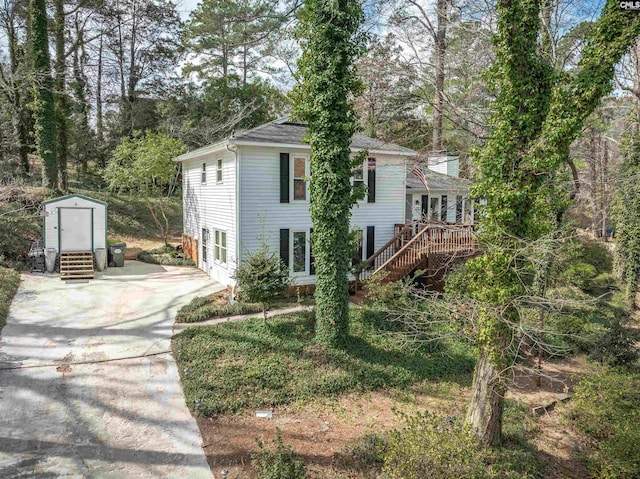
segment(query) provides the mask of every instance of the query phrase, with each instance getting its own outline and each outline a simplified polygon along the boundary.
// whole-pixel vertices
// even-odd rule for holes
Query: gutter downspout
[[[235,157],[235,198],[236,196],[235,204],[236,208],[235,229],[235,239],[236,255],[235,253],[236,269],[240,262],[240,214],[241,210],[240,189],[240,175],[239,154],[237,145],[231,150],[229,142],[225,146],[226,150],[233,153]],[[235,302],[237,290],[237,282],[234,282],[231,294],[231,300]]]

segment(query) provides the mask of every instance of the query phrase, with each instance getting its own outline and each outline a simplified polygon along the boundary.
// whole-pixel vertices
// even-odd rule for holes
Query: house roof
[[[176,158],[177,162],[196,157],[217,150],[224,149],[228,144],[235,145],[280,146],[293,148],[297,147],[310,148],[309,144],[303,141],[306,134],[306,124],[291,122],[287,116],[262,125],[255,128],[237,133],[229,139],[188,152]],[[388,154],[412,157],[418,155],[415,151],[395,144],[389,143],[360,134],[356,134],[352,136],[351,149],[355,151],[366,150],[371,153]]]
[[[280,144],[308,146],[303,140],[306,134],[306,124],[290,121],[288,117],[284,117],[279,119],[237,134],[229,140],[232,143],[238,144],[255,143],[275,143]],[[404,156],[416,156],[418,152],[392,143],[387,143],[383,141],[359,134],[354,134],[351,143],[351,148],[355,150],[367,150],[372,152],[396,154]]]
[[[76,193],[72,193],[64,196],[55,198],[47,200],[42,203],[44,205],[64,200],[71,198],[80,198],[92,202],[106,206],[108,206],[106,202],[93,198],[88,197],[84,195]]]
[[[430,190],[460,190],[467,191],[471,183],[469,180],[464,179],[432,171],[425,165],[419,165],[427,180]],[[407,189],[424,190],[426,189],[418,177],[414,174],[412,172],[414,165],[407,166],[406,179],[406,183]]]

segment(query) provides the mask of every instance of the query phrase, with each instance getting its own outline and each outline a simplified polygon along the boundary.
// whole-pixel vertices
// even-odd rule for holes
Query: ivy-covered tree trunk
[[[616,253],[622,274],[622,278],[625,283],[628,303],[633,308],[637,307],[635,299],[640,281],[640,180],[640,132],[637,125],[631,130],[635,130],[624,140],[623,155],[623,162],[620,168],[620,176],[617,189],[615,206],[616,234],[618,245]]]
[[[313,246],[316,269],[316,339],[319,343],[332,346],[342,343],[348,334],[348,318],[349,226],[354,197],[350,180],[351,176],[350,141],[357,125],[352,105],[353,97],[360,89],[355,72],[354,61],[362,51],[364,39],[358,31],[364,19],[361,4],[356,0],[308,0],[302,8],[298,33],[303,52],[299,63],[300,85],[296,92],[296,108],[298,115],[308,123],[308,140],[312,148],[310,193],[311,197],[311,215],[314,229]]]
[[[69,101],[66,92],[65,31],[65,23],[64,0],[54,0],[54,23],[56,60],[55,65],[56,111],[56,154],[60,186],[65,191],[67,187],[68,132],[68,119],[70,115]]]
[[[34,89],[34,113],[36,124],[35,128],[37,149],[42,161],[42,172],[43,186],[54,189],[58,187],[58,166],[56,160],[56,118],[49,51],[46,4],[45,0],[30,0],[30,28],[31,51],[34,71],[33,75]]]
[[[621,10],[617,1],[608,0],[585,43],[577,71],[557,75],[538,43],[540,38],[540,0],[498,0],[498,32],[495,38],[496,60],[490,73],[490,85],[496,90],[495,113],[490,121],[491,133],[484,146],[475,154],[475,165],[479,175],[472,189],[473,196],[488,200],[480,220],[479,239],[490,247],[485,254],[470,261],[468,266],[475,279],[472,295],[484,306],[478,330],[479,359],[474,377],[474,392],[467,419],[485,445],[499,443],[503,393],[506,389],[501,375],[511,364],[510,336],[517,333],[518,317],[513,304],[527,289],[522,276],[533,276],[525,264],[519,263],[515,254],[523,245],[538,239],[556,228],[557,213],[567,199],[556,194],[552,181],[559,168],[568,163],[569,146],[580,133],[586,119],[610,90],[615,66],[640,32],[640,17]]]

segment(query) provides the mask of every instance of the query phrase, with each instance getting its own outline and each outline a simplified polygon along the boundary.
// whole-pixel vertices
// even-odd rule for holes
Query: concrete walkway
[[[174,360],[169,351],[174,318],[178,309],[194,297],[212,293],[223,288],[197,269],[160,266],[128,261],[124,268],[112,268],[88,282],[64,282],[55,276],[26,274],[11,307],[6,327],[2,331],[0,341],[0,477],[143,478],[211,478],[197,426],[186,406]]]

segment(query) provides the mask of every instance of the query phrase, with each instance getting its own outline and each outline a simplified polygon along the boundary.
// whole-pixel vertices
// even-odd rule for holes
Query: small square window
[[[220,184],[223,180],[223,174],[222,176],[223,171],[222,164],[223,166],[223,162],[222,158],[217,160],[216,171],[216,182]]]

